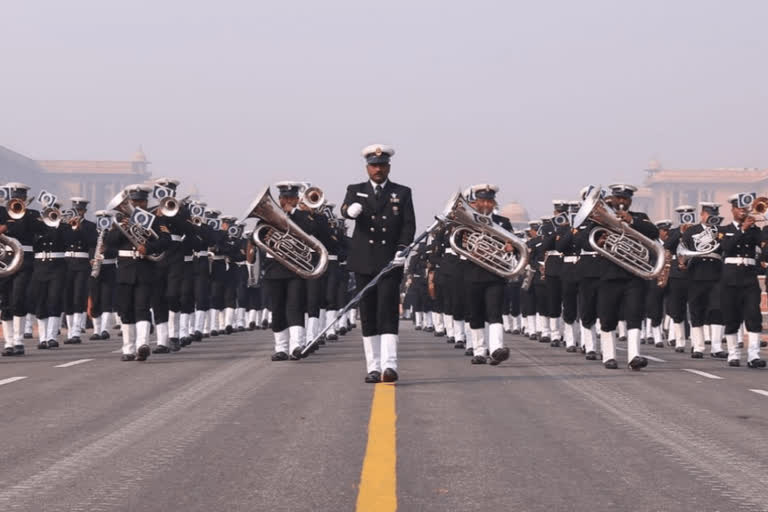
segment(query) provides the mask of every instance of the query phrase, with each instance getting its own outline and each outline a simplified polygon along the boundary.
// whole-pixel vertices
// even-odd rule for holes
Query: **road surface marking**
[[[80,359],[82,360],[77,360],[54,366],[57,368],[64,368],[69,367],[88,362],[93,361],[93,359]]]
[[[683,372],[684,371],[698,375],[707,378],[711,379],[722,380],[722,377],[716,375],[701,371],[692,369],[683,369]]]
[[[395,396],[396,386],[392,384],[376,384],[374,388],[374,393],[368,430],[368,440],[361,475],[356,510],[361,511],[394,512],[397,508],[396,479],[396,413]]]
[[[28,378],[25,376],[19,376],[17,377],[13,377],[0,380],[0,385],[3,385],[15,382],[21,380]]]
[[[768,391],[757,389],[750,389],[750,391],[764,396],[768,396]]]

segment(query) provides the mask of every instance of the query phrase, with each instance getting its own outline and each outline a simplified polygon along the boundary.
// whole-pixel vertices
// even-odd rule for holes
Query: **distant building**
[[[140,147],[131,160],[121,161],[79,160],[35,160],[0,145],[0,184],[12,181],[21,181],[31,186],[33,195],[44,189],[56,194],[64,205],[71,196],[81,196],[87,198],[92,204],[91,210],[102,209],[109,200],[127,185],[145,182],[152,176],[148,169],[149,162]]]
[[[730,212],[727,206],[727,198],[735,193],[744,192],[755,192],[760,196],[768,196],[768,169],[746,168],[688,169],[664,169],[657,161],[652,161],[645,171],[647,175],[644,184],[635,195],[632,206],[639,210],[646,211],[652,220],[668,218],[675,220],[674,210],[678,205],[688,204],[698,208],[699,202],[716,202],[721,204],[721,215],[730,221]]]

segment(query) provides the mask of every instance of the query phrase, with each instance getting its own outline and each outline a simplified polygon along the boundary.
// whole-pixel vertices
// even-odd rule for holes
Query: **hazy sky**
[[[396,147],[391,179],[412,187],[421,227],[460,186],[489,181],[501,185],[500,201],[519,200],[535,215],[547,213],[552,197],[572,198],[587,182],[642,181],[647,162],[655,156],[667,167],[768,167],[768,1],[750,1],[418,1],[367,2],[358,0],[292,1],[2,0],[0,27],[0,144],[39,159],[128,159],[142,143],[155,175],[172,175],[199,187],[211,204],[238,216],[262,185],[285,179],[309,180],[327,190],[330,199],[340,200],[347,184],[365,179],[360,148],[375,141]]]

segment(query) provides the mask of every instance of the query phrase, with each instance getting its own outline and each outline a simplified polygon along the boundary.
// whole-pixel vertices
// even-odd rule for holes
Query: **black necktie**
[[[376,185],[375,190],[375,197],[377,200],[379,199],[381,195],[382,189],[381,185]]]

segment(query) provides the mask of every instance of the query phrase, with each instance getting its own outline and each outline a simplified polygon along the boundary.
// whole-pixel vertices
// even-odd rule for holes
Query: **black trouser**
[[[245,264],[236,266],[236,272],[235,276],[236,284],[235,288],[236,292],[237,307],[241,308],[250,309],[250,298],[248,286],[248,270]]]
[[[448,315],[452,315],[453,305],[452,295],[450,291],[450,280],[452,277],[446,275],[439,270],[435,272],[434,280],[436,291],[437,302],[436,307],[441,312]]]
[[[562,293],[562,310],[563,322],[567,324],[571,324],[575,322],[578,316],[578,303],[579,281],[576,277],[575,273],[570,273],[568,276],[561,279]],[[564,268],[573,265],[569,264],[564,264]]]
[[[490,324],[502,322],[502,311],[504,288],[504,281],[497,281],[473,282],[468,283],[469,289],[470,329],[479,329],[484,328],[486,322]]]
[[[224,284],[224,308],[237,308],[237,283],[238,277],[236,268],[232,265],[225,275]]]
[[[672,318],[675,323],[685,322],[686,318],[686,311],[687,307],[689,282],[687,278],[670,278],[667,287],[668,288],[666,302],[667,312]]]
[[[206,311],[210,308],[211,286],[208,258],[198,257],[193,263],[195,269],[194,276],[194,294],[195,306],[197,310]]]
[[[67,267],[65,279],[65,289],[63,301],[63,307],[65,314],[70,315],[86,311],[87,306],[88,288],[89,279],[91,270],[89,266],[83,266],[79,260],[74,262],[67,262]]]
[[[562,282],[559,275],[555,276],[546,276],[544,282],[546,287],[547,303],[546,307],[550,318],[557,318],[561,316],[562,300]]]
[[[152,283],[138,282],[134,284],[124,283],[118,284],[117,291],[117,306],[122,324],[134,324],[140,321],[151,321],[150,310],[153,292],[153,287]]]
[[[706,280],[690,280],[688,288],[688,305],[690,313],[690,319],[691,327],[700,327],[706,324],[710,318],[718,319],[722,320],[720,312],[720,290],[718,281]]]
[[[262,286],[257,287],[251,287],[247,288],[247,295],[248,297],[246,306],[240,306],[249,309],[258,310],[262,309]]]
[[[522,287],[520,291],[521,305],[521,311],[524,316],[534,316],[536,313],[536,306],[535,287],[532,283],[528,290],[523,290]]]
[[[616,329],[620,318],[620,310],[623,306],[624,319],[627,323],[627,329],[639,329],[643,318],[644,286],[643,280],[639,278],[632,278],[628,279],[622,279],[600,280],[597,309],[600,320],[600,327],[603,332],[609,332]]]
[[[308,279],[306,285],[307,295],[306,308],[308,317],[313,318],[319,318],[319,314],[321,306],[322,298],[325,294],[327,280],[326,280],[324,276],[316,279]]]
[[[725,328],[725,334],[736,334],[744,321],[748,332],[762,332],[762,318],[760,310],[761,293],[757,278],[753,278],[750,282],[736,285],[721,282],[721,307]]]
[[[63,299],[65,279],[65,268],[63,267],[52,276],[50,272],[46,272],[46,277],[40,278],[33,276],[32,284],[33,294],[35,305],[34,312],[38,319],[44,319],[50,317],[57,317],[61,315],[63,309],[62,305]]]
[[[154,273],[154,277],[152,285],[151,302],[152,312],[153,310],[155,324],[162,324],[168,322],[169,314],[169,304],[167,298],[167,292],[169,284],[169,266],[165,265],[155,264]]]
[[[584,277],[579,281],[578,290],[578,307],[581,324],[585,329],[590,329],[595,325],[597,318],[597,308],[600,285],[600,281],[599,277]]]
[[[545,317],[549,317],[549,299],[547,289],[546,280],[542,280],[540,275],[538,272],[534,278],[533,285],[535,292],[534,294],[536,306],[536,313]]]
[[[664,304],[664,295],[666,291],[666,288],[660,288],[654,279],[646,282],[645,316],[651,320],[652,327],[658,327],[661,323],[663,318]]]
[[[512,283],[509,287],[510,297],[510,306],[508,311],[511,316],[515,317],[521,315],[521,294],[523,293],[521,287],[521,281]]]
[[[299,277],[284,279],[269,279],[265,280],[265,285],[271,299],[272,323],[272,328],[273,332],[280,332],[292,326],[304,326],[304,316],[306,308],[306,301],[307,297],[306,286],[306,281]]]
[[[210,279],[210,308],[217,310],[222,310],[225,306],[225,293],[227,285],[227,281],[226,262],[223,260],[216,260],[212,262],[212,268],[213,268]]]
[[[427,284],[424,278],[418,277],[420,278],[414,278],[411,285],[412,295],[412,300],[411,304],[415,312],[425,312],[430,311],[430,302],[428,295]]]
[[[34,309],[34,297],[30,290],[30,286],[33,270],[33,266],[25,261],[21,270],[9,277],[3,284],[4,294],[2,316],[2,320],[10,320],[15,316],[19,317],[24,316],[32,309]]]
[[[179,311],[182,313],[190,314],[194,312],[195,306],[195,287],[194,262],[185,262],[182,267],[183,269],[181,279],[179,306]]]
[[[165,295],[165,300],[167,304],[167,308],[171,311],[177,312],[181,311],[181,306],[185,276],[186,264],[182,260],[169,263],[165,269],[167,273]]]
[[[116,265],[110,264],[101,266],[100,275],[96,278],[90,278],[89,284],[91,301],[91,312],[92,318],[96,318],[105,312],[113,312],[113,300],[115,291]]]
[[[714,325],[724,325],[724,322],[721,305],[721,282],[719,281],[714,284],[710,290],[709,299],[705,316],[705,324]]]
[[[399,334],[399,290],[403,275],[403,267],[393,269],[393,270],[383,276],[374,287],[365,294],[360,301],[360,318],[362,326],[362,336],[367,337],[384,334]],[[355,274],[358,294],[376,275],[364,274]]]
[[[338,261],[329,261],[327,270],[325,275],[327,280],[325,287],[325,295],[326,309],[331,310],[337,310],[344,306],[340,302],[339,290],[341,278],[341,273]],[[344,284],[344,289],[346,289],[346,281]]]

